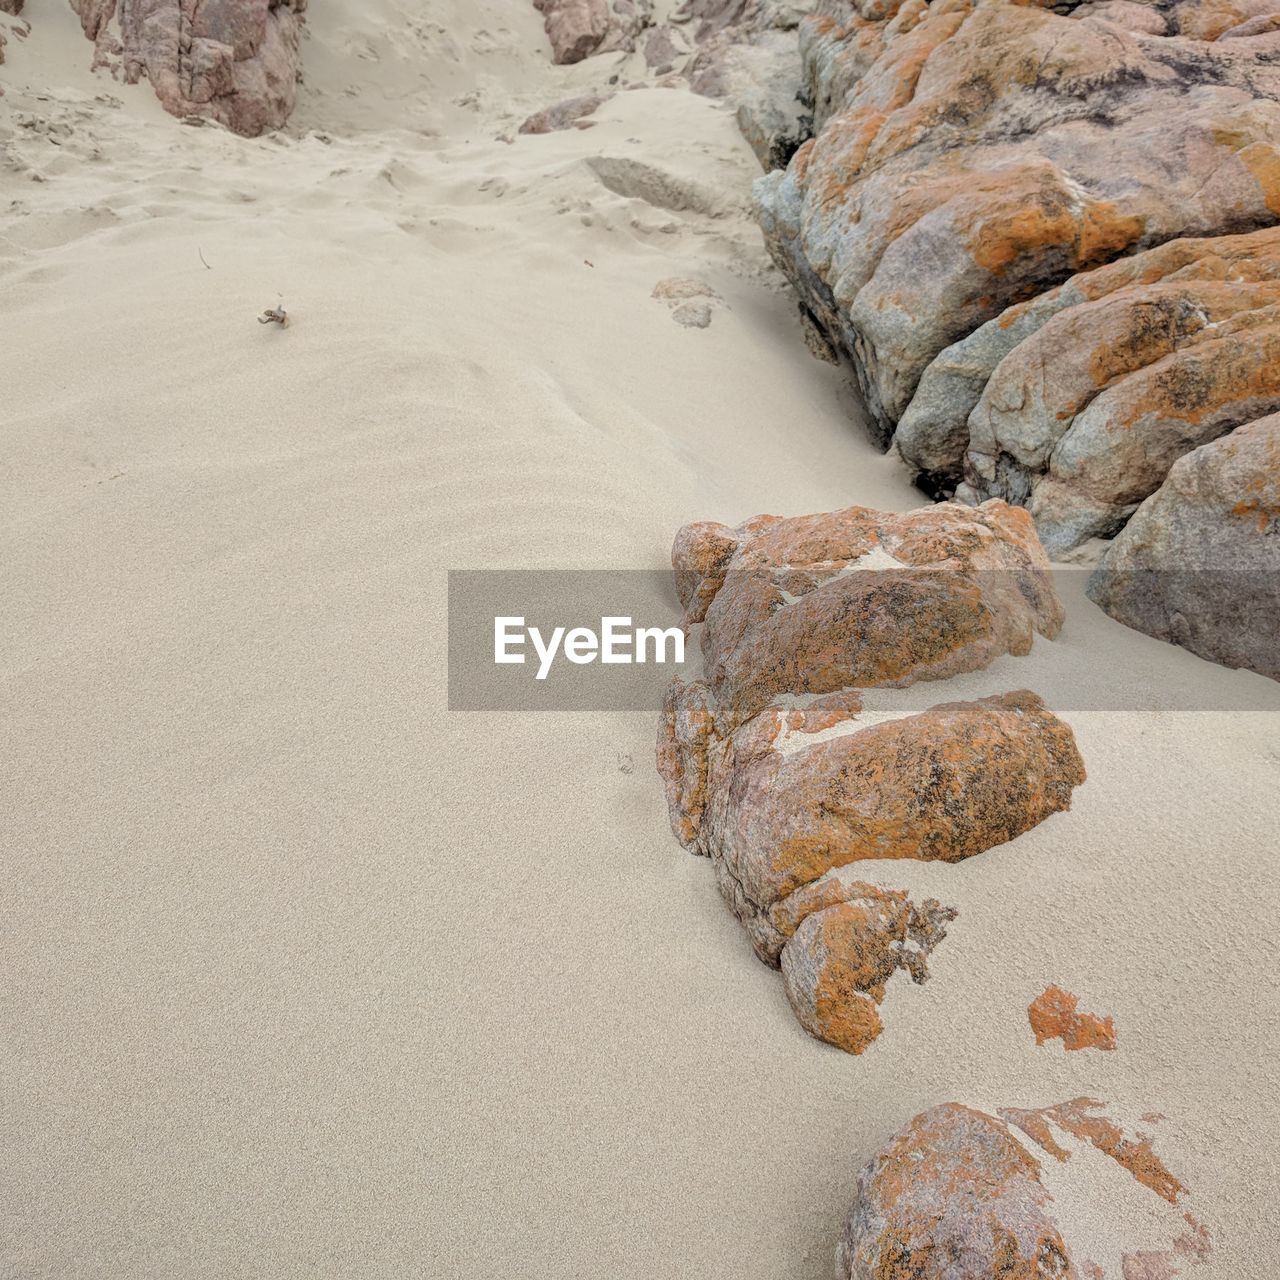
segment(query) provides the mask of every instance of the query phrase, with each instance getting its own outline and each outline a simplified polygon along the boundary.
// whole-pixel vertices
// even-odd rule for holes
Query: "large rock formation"
[[[1219,316],[1250,316],[1274,303],[1273,290],[1280,288],[1280,227],[1246,234],[1176,240],[1073,277],[1060,286],[1014,306],[940,353],[925,371],[893,439],[905,462],[944,490],[953,489],[968,470],[967,498],[1012,494],[1034,505],[1042,478],[1050,476],[1048,489],[1061,488],[1064,478],[1052,472],[1054,447],[1073,430],[1077,416],[1117,383],[1141,375],[1129,388],[1113,392],[1133,398],[1150,383],[1153,365],[1163,370],[1182,364],[1181,351],[1214,339],[1216,324],[1200,312],[1201,291]],[[1248,396],[1247,385],[1236,389],[1220,378],[1218,396]],[[1266,336],[1265,323],[1234,326],[1239,334]],[[1035,359],[1043,362],[1040,380],[1030,370]],[[1026,413],[1016,405],[1025,385]]]
[[[1089,595],[1117,620],[1230,667],[1245,667],[1280,680],[1280,413],[1237,429],[1229,436],[1195,450],[1175,462],[1163,487],[1143,504],[1108,551],[1089,585]]]
[[[1272,224],[1280,213],[1280,158],[1274,144],[1280,122],[1280,31],[1248,35],[1250,12],[1196,0],[1153,8],[1121,3],[1082,6],[1067,14],[995,0],[858,0],[825,0],[802,34],[819,136],[799,151],[785,174],[768,175],[756,185],[761,221],[770,248],[809,309],[856,370],[877,436],[886,444],[937,354],[1012,305],[1047,290],[1079,271],[1180,236],[1241,232]]]
[[[117,0],[71,0],[87,37],[95,42],[95,65],[111,64],[120,56],[126,81],[133,84],[146,76],[166,110],[179,117],[200,116],[216,120],[238,133],[251,137],[284,124],[293,108],[300,65],[299,38],[307,0],[129,0],[117,8]]]
[[[1097,1280],[1107,1274],[1090,1255],[1097,1244],[1118,1255],[1125,1280],[1168,1280],[1209,1259],[1212,1241],[1204,1227],[1189,1213],[1175,1211],[1187,1191],[1158,1158],[1147,1136],[1133,1136],[1098,1111],[1102,1104],[1083,1098],[1039,1111],[1002,1111],[999,1117],[951,1102],[917,1116],[879,1151],[859,1173],[853,1202],[837,1250],[837,1273],[841,1280]],[[1155,1206],[1150,1216],[1164,1217],[1169,1245],[1163,1249],[1136,1249],[1123,1240],[1097,1240],[1096,1231],[1061,1211],[1048,1187],[1045,1160],[1066,1164],[1085,1146],[1092,1147],[1169,1207]],[[1097,1186],[1086,1189],[1095,1197],[1107,1194]]]
[[[916,906],[903,894],[873,889],[845,870],[865,860],[908,859],[957,862],[1014,838],[1068,805],[1085,773],[1070,730],[1029,691],[936,706],[923,713],[864,723],[859,688],[894,687],[980,669],[1000,655],[1027,653],[1034,634],[1055,635],[1063,615],[1027,514],[998,501],[976,510],[952,504],[898,516],[861,509],[790,519],[760,517],[734,529],[707,522],[684,527],[676,538],[672,559],[688,626],[702,625],[703,681],[673,681],[665,702],[657,750],[674,832],[687,847],[712,859],[718,886],[764,961],[782,967],[793,1008],[806,1030],[851,1052],[861,1052],[881,1030],[877,1007],[890,976],[902,967],[918,982],[926,978],[925,956],[942,939],[953,912],[932,900]]]

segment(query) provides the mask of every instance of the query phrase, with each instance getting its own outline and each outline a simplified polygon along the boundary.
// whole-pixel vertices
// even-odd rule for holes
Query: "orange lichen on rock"
[[[871,1159],[858,1176],[854,1200],[837,1248],[837,1275],[845,1280],[951,1280],[962,1275],[969,1280],[1046,1280],[1073,1275],[1070,1255],[1053,1215],[1053,1200],[1041,1179],[1039,1165],[999,1119],[952,1102],[918,1115]]]
[[[718,722],[727,730],[752,718],[781,695],[828,694],[844,689],[902,685],[980,669],[1002,654],[1029,652],[1035,632],[1052,638],[1064,618],[1031,520],[1018,508],[999,502],[976,510],[950,504],[897,516],[862,508],[787,519],[762,515],[735,529],[704,522],[684,527],[677,536],[672,558],[687,625],[706,620],[701,642],[707,679],[716,700]]]
[[[860,726],[864,690],[981,669],[998,656],[1028,652],[1035,632],[1051,637],[1062,623],[1062,610],[1029,519],[1001,502],[978,511],[948,505],[897,516],[861,508],[790,519],[762,516],[735,529],[707,522],[686,526],[677,536],[672,556],[687,628],[701,624],[705,680],[672,682],[664,702],[657,753],[673,830],[685,846],[712,859],[718,886],[763,960],[781,968],[796,1016],[812,1034],[857,1054],[882,1030],[878,1010],[890,974],[905,968],[918,983],[927,977],[926,959],[955,913],[932,899],[917,906],[904,893],[856,882],[842,870],[865,860],[961,861],[1014,838],[1070,805],[1072,790],[1086,779],[1071,730],[1028,691],[935,706],[921,713]]]
[[[1175,1234],[1168,1249],[1128,1249],[1123,1239],[1098,1241],[1096,1225],[1077,1236],[1071,1217],[1060,1217],[1041,1160],[1010,1130],[1010,1117],[1037,1117],[1032,1138],[1050,1122],[1076,1124],[1080,1101],[1033,1112],[1000,1112],[1003,1119],[951,1102],[917,1116],[863,1166],[837,1251],[837,1275],[845,1280],[1103,1280],[1108,1273],[1095,1261],[1072,1251],[1104,1245],[1121,1260],[1122,1280],[1169,1280],[1208,1260],[1213,1246],[1207,1230],[1192,1216],[1184,1213],[1185,1230],[1170,1221],[1165,1228]],[[1082,1136],[1123,1164],[1132,1154],[1124,1139],[1094,1141],[1100,1117],[1089,1117]],[[1049,1154],[1065,1160],[1068,1153],[1050,1145]]]
[[[853,1054],[861,1053],[880,1033],[882,1027],[876,1006],[883,999],[887,982],[900,968],[908,971],[917,983],[927,980],[927,953],[945,937],[945,926],[957,913],[931,899],[917,908],[903,892],[884,891],[865,884],[832,882],[830,888],[839,890],[839,899],[831,905],[807,913],[781,951],[781,964],[787,996],[799,1022],[812,1035]]]
[[[1104,1017],[1078,1011],[1079,998],[1056,986],[1050,986],[1029,1005],[1027,1013],[1038,1047],[1054,1039],[1061,1039],[1067,1052],[1086,1049],[1115,1050],[1117,1043],[1113,1020],[1110,1016]]]
[[[933,359],[1006,309],[1053,288],[1074,274],[1180,236],[1208,236],[1269,226],[1280,211],[1280,75],[1261,12],[1238,17],[1220,5],[1179,0],[1160,6],[1088,3],[1063,14],[1032,3],[934,3],[907,21],[867,21],[872,9],[860,1],[843,24],[801,22],[801,43],[818,132],[801,163],[756,184],[759,215],[769,249],[835,347],[847,356],[858,378],[874,436],[887,443]],[[1233,37],[1190,47],[1180,24],[1189,30]]]
[[[1156,1156],[1149,1138],[1142,1135],[1128,1136],[1121,1126],[1104,1115],[1094,1114],[1105,1105],[1098,1100],[1083,1097],[1040,1110],[1002,1109],[1000,1116],[1021,1130],[1058,1161],[1068,1161],[1070,1153],[1052,1138],[1053,1125],[1090,1144],[1125,1168],[1136,1181],[1147,1187],[1171,1204],[1177,1204],[1185,1189]]]

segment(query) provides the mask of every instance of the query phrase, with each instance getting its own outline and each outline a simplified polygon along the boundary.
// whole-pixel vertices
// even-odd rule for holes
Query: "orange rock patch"
[[[1028,1006],[1028,1016],[1038,1047],[1053,1039],[1061,1039],[1067,1052],[1085,1049],[1115,1050],[1117,1044],[1113,1021],[1110,1016],[1103,1018],[1093,1014],[1078,1012],[1079,998],[1056,986],[1050,986]]]

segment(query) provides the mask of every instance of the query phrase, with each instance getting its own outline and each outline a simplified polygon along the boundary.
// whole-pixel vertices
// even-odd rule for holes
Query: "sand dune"
[[[960,913],[928,986],[895,988],[885,1035],[857,1060],[809,1040],[717,897],[707,867],[671,840],[653,757],[654,715],[452,714],[445,709],[445,573],[463,567],[661,567],[683,521],[923,503],[895,461],[872,450],[841,375],[806,352],[792,296],[769,264],[746,200],[757,166],[725,106],[674,88],[619,92],[585,131],[516,135],[527,114],[635,67],[625,54],[552,67],[533,6],[496,0],[314,4],[299,107],[284,133],[253,140],[167,118],[148,92],[87,71],[89,47],[58,0],[28,0],[29,37],[10,40],[0,78],[0,346],[3,356],[0,624],[8,765],[2,790],[4,1151],[0,1272],[15,1277],[827,1277],[856,1168],[903,1121],[936,1102],[1039,1106],[1084,1093],[1168,1116],[1160,1140],[1216,1238],[1203,1280],[1261,1280],[1273,1273],[1274,1231],[1264,1220],[1280,1125],[1270,1053],[1277,1042],[1275,837],[1280,687],[1124,630],[1074,590],[1061,640],[958,681],[957,697],[1031,685],[1072,724],[1090,772],[1070,814],[960,867],[871,867],[876,881],[945,895]],[[1121,1052],[1067,1055],[1035,1047],[1025,1007],[1051,981],[1115,1016]],[[682,328],[652,289],[671,276],[702,280],[722,298],[707,329]],[[288,329],[254,322],[283,299]]]

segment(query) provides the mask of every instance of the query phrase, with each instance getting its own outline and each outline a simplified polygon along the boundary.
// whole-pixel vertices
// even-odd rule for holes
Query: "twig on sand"
[[[211,266],[207,262],[203,254],[202,249],[198,247],[198,253],[200,260],[207,270],[212,270]]]

